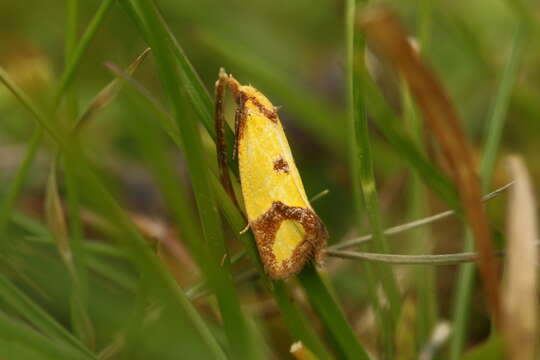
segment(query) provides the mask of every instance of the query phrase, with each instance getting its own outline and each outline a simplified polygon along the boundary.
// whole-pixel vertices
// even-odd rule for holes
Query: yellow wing
[[[242,117],[238,130],[237,140],[241,185],[248,218],[256,237],[260,253],[268,272],[274,277],[286,277],[300,270],[307,259],[319,254],[325,240],[326,232],[322,223],[312,210],[306,195],[287,140],[281,124],[273,106],[267,98],[251,86],[239,86],[244,103],[240,104]],[[306,237],[306,231],[311,232]]]

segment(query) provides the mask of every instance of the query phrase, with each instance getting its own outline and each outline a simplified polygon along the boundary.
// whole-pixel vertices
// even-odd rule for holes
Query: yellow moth
[[[320,263],[328,235],[325,225],[312,209],[307,197],[276,109],[264,95],[252,86],[241,85],[238,81],[221,69],[216,86],[216,128],[218,155],[221,180],[225,188],[234,200],[234,195],[228,174],[224,134],[224,123],[223,106],[225,87],[230,88],[237,105],[235,119],[235,153],[238,157],[240,182],[249,225],[254,234],[261,259],[269,276],[275,279],[286,278],[299,272],[308,261],[313,260],[316,264]]]

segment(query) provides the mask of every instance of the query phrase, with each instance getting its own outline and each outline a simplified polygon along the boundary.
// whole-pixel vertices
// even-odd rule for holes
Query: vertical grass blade
[[[365,210],[374,235],[374,240],[371,246],[371,250],[384,253],[389,251],[383,232],[383,227],[375,181],[367,121],[367,113],[363,83],[360,77],[364,72],[364,43],[360,34],[356,33],[355,28],[356,9],[354,0],[347,1],[346,23],[347,75],[347,92],[349,119],[351,132],[349,136],[350,146],[350,169],[352,178],[356,215],[356,224],[360,227],[361,209]],[[374,310],[378,313],[379,323],[384,326],[381,330],[385,351],[388,356],[392,356],[394,328],[400,313],[400,295],[394,276],[390,267],[381,264],[374,266],[365,263],[364,267],[373,267],[364,272],[372,279],[368,280],[370,296]],[[379,280],[389,305],[388,315],[384,313],[382,307],[377,305],[376,284]]]
[[[179,126],[182,142],[189,151],[185,153],[205,240],[204,244],[207,275],[211,284],[215,291],[218,302],[232,358],[246,357],[255,359],[261,357],[260,351],[261,347],[256,344],[241,310],[237,295],[234,290],[230,268],[229,257],[224,257],[226,253],[220,218],[215,198],[210,185],[210,175],[206,162],[199,132],[195,120],[186,115],[185,97],[187,93],[183,87],[187,85],[178,72],[176,66],[177,62],[169,45],[167,29],[162,25],[157,11],[152,1],[146,0],[140,0],[131,2],[148,30],[148,41],[153,51],[162,84],[170,100],[173,110],[173,115]]]
[[[323,281],[320,275],[312,264],[308,264],[298,277],[313,308],[328,332],[330,337],[337,343],[341,355],[346,359],[363,359],[367,360],[369,357],[359,341],[356,335],[347,321],[343,312],[330,292],[328,287]]]
[[[84,53],[88,47],[95,34],[101,25],[111,7],[115,2],[115,0],[103,0],[90,22],[78,43],[78,45],[74,48],[66,65],[59,81],[59,84],[53,96],[53,104],[52,109],[55,110],[59,105],[66,90],[74,79],[74,75]]]
[[[527,29],[524,23],[519,23],[516,28],[513,38],[509,56],[501,77],[499,85],[486,126],[486,138],[480,173],[483,191],[488,191],[491,186],[491,181],[507,112],[513,87],[516,81],[517,75],[527,40]],[[473,264],[463,264],[460,269],[454,302],[453,317],[453,332],[450,344],[450,360],[456,360],[460,358],[464,347],[467,334],[467,328],[471,295],[473,289],[475,269]],[[467,228],[464,248],[465,252],[474,250],[474,243],[471,232]]]

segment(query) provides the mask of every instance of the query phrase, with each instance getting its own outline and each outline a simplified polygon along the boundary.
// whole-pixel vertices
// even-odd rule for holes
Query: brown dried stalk
[[[361,18],[360,23],[369,43],[380,56],[389,60],[392,65],[399,70],[406,81],[417,104],[423,115],[423,119],[437,140],[446,163],[450,165],[451,175],[456,183],[465,214],[471,226],[479,253],[478,263],[488,297],[490,308],[494,322],[499,325],[500,313],[498,270],[498,263],[494,256],[487,219],[481,201],[481,192],[471,148],[462,129],[460,119],[444,89],[432,70],[424,64],[409,42],[405,31],[396,16],[390,11],[384,8],[373,8],[366,11]]]

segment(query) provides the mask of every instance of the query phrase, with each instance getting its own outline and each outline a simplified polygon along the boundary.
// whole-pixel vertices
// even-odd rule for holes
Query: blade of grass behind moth
[[[457,185],[459,195],[464,207],[464,212],[471,226],[480,256],[478,261],[486,292],[492,319],[495,324],[499,326],[500,314],[500,303],[498,273],[498,264],[493,255],[492,243],[486,215],[481,203],[481,196],[480,185],[477,179],[475,166],[470,145],[467,141],[456,112],[453,107],[448,96],[431,70],[421,62],[420,58],[414,52],[398,20],[390,11],[380,8],[368,12],[363,18],[363,27],[371,43],[400,70],[410,87],[411,92],[423,114],[423,118],[440,144],[442,154],[450,166],[453,178]]]
[[[537,359],[538,339],[538,273],[537,269],[538,261],[538,248],[537,244],[538,232],[535,198],[533,191],[530,177],[522,158],[518,157],[510,157],[507,161],[508,167],[515,184],[510,191],[510,195],[507,213],[507,251],[502,292],[503,318],[502,332],[506,341],[507,356],[512,359],[532,360]]]
[[[12,309],[16,311],[18,315],[26,320],[34,327],[51,338],[67,346],[80,353],[85,359],[95,359],[96,357],[76,338],[45,311],[36,304],[31,299],[8,280],[5,276],[0,276],[0,291],[2,302]]]
[[[239,358],[246,357],[256,359],[262,357],[263,346],[256,344],[255,338],[251,333],[246,320],[240,306],[238,296],[235,291],[230,270],[230,262],[226,252],[220,216],[214,194],[210,185],[210,177],[199,132],[195,120],[186,115],[185,92],[182,88],[183,80],[177,71],[177,61],[170,49],[167,29],[162,24],[154,3],[149,0],[134,0],[132,3],[145,23],[148,31],[148,41],[153,51],[162,85],[172,105],[174,116],[179,128],[182,142],[188,151],[184,153],[188,167],[205,239],[204,248],[206,264],[205,269],[211,285],[215,291],[224,327],[232,357]]]
[[[166,29],[171,48],[177,61],[178,69],[188,97],[197,115],[199,120],[213,139],[215,139],[215,132],[213,114],[213,101],[208,91],[204,85],[194,67],[185,53],[183,49],[169,29],[162,16],[158,14],[161,25]],[[121,4],[124,9],[136,24],[145,39],[148,39],[148,34],[149,30],[141,13],[132,1],[125,0],[121,0]],[[229,126],[226,126],[225,131],[226,142],[228,147],[227,152],[232,155],[232,145],[234,142],[234,136],[232,131]],[[238,170],[233,170],[236,174]]]
[[[345,25],[347,57],[347,99],[349,115],[350,131],[349,137],[350,165],[356,215],[356,226],[361,226],[361,212],[365,210],[375,234],[376,244],[370,248],[379,252],[387,252],[387,246],[383,235],[371,158],[367,121],[366,105],[364,101],[364,89],[358,81],[357,67],[363,68],[364,45],[362,40],[355,32],[354,22],[356,9],[354,0],[348,0],[346,8],[346,21]],[[375,265],[365,262],[363,266],[371,304],[377,316],[377,320],[381,329],[380,334],[386,356],[393,357],[393,340],[394,326],[399,314],[399,293],[391,269],[383,265]],[[384,293],[390,305],[388,314],[380,305],[377,293],[377,283],[375,279],[379,279]]]
[[[51,166],[46,193],[46,218],[48,226],[56,242],[57,248],[66,267],[71,280],[70,299],[70,310],[72,327],[86,346],[93,350],[95,346],[95,337],[94,328],[87,310],[87,299],[88,287],[85,274],[81,262],[82,242],[80,228],[73,233],[74,238],[70,239],[66,223],[62,204],[58,192],[58,188],[56,178],[56,161],[54,161]],[[74,214],[73,222],[78,222],[78,215]],[[72,245],[75,245],[77,254],[72,249]]]
[[[97,358],[74,350],[70,347],[66,347],[64,344],[58,343],[37,332],[27,325],[19,321],[12,319],[4,313],[0,311],[0,339],[5,340],[7,344],[19,344],[31,351],[35,354],[39,354],[39,359],[48,360],[70,360],[95,359]],[[16,352],[9,351],[10,359],[17,360],[23,360],[23,356],[19,357]]]
[[[298,309],[294,307],[285,291],[284,286],[278,284],[271,288],[281,310],[284,315],[286,322],[294,335],[301,339],[313,349],[319,349],[317,354],[328,354],[316,336],[309,329],[310,327],[304,317],[300,315],[301,313]],[[144,20],[139,17],[140,12],[129,3],[124,0],[123,4],[127,11],[133,16],[140,27],[146,26]],[[178,57],[187,64],[190,62],[184,57],[179,55],[180,48],[175,41],[176,46],[174,50],[177,57]],[[244,228],[245,224],[243,217],[237,213],[241,220],[238,226],[231,225],[239,231]],[[222,204],[229,200],[228,196],[220,197]],[[217,179],[212,179],[218,183],[213,187],[222,190]],[[336,306],[336,303],[329,303],[330,306]],[[254,243],[253,240],[250,242],[252,247]],[[231,213],[226,211],[226,216]],[[188,74],[192,75],[194,74],[188,71]],[[233,141],[227,141],[230,145]],[[243,235],[248,237],[248,234]],[[250,248],[248,243],[247,248]],[[190,65],[188,69],[192,67]]]
[[[282,318],[288,328],[291,335],[294,339],[299,339],[305,343],[309,348],[316,352],[321,359],[332,359],[331,355],[327,351],[325,346],[314,331],[312,326],[306,318],[301,310],[296,306],[288,292],[285,282],[281,281],[276,281],[271,284],[265,273],[256,248],[254,238],[252,232],[245,232],[241,234],[242,229],[244,229],[246,220],[220,183],[217,176],[213,176],[212,181],[214,185],[214,189],[221,205],[226,219],[233,230],[240,238],[243,242],[260,275],[266,287],[272,294],[279,307]]]
[[[178,318],[178,325],[190,330],[184,333],[182,340],[198,350],[205,358],[214,359],[222,359],[226,357],[205,323],[188,301],[164,266],[152,252],[146,241],[137,231],[129,219],[101,181],[90,168],[79,147],[74,146],[73,139],[59,136],[51,126],[48,119],[40,109],[10,79],[8,75],[0,67],[0,80],[14,93],[17,98],[35,117],[38,123],[64,152],[65,158],[79,182],[85,184],[85,191],[92,194],[91,198],[99,208],[100,212],[117,224],[118,232],[116,239],[127,247],[134,263],[139,271],[144,277],[146,287],[156,300],[161,302],[172,309],[174,316]]]
[[[98,9],[89,23],[83,34],[78,42],[78,44],[70,56],[69,60],[66,64],[60,79],[59,84],[53,95],[52,109],[54,113],[59,105],[67,89],[70,85],[74,78],[75,73],[83,55],[97,31],[101,25],[111,7],[115,2],[115,0],[103,0]]]
[[[487,191],[490,187],[501,137],[513,87],[516,81],[518,71],[528,37],[528,30],[522,21],[516,28],[513,38],[509,57],[502,74],[496,96],[495,96],[489,118],[487,122],[485,146],[481,166],[481,174],[482,190]],[[475,269],[473,264],[466,264],[461,267],[454,299],[453,320],[453,332],[450,344],[450,360],[456,360],[461,357],[467,335],[467,328],[470,302],[474,281]],[[469,229],[467,229],[464,247],[464,251],[472,251],[474,247],[474,239]]]

